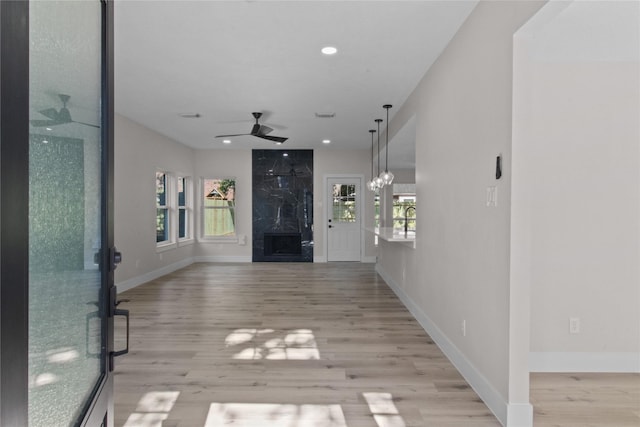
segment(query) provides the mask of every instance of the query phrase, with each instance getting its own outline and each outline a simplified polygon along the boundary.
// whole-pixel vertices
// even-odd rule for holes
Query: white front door
[[[328,229],[327,236],[328,248],[327,261],[361,261],[361,220],[360,197],[361,179],[356,177],[346,177],[344,178],[327,178],[327,225]]]

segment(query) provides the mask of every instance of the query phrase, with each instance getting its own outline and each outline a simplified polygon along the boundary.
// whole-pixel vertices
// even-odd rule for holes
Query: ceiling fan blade
[[[96,128],[100,128],[100,126],[98,125],[87,123],[83,122],[75,121],[72,120],[71,122],[88,126]]]
[[[252,135],[250,134],[231,134],[227,135],[218,135],[213,138],[230,137],[243,136]]]
[[[252,135],[256,136],[259,134],[261,126],[257,123],[255,124],[254,124],[250,133],[250,135]]]
[[[53,126],[61,124],[57,121],[53,120],[30,120],[31,125],[35,127],[42,127]]]
[[[260,138],[264,139],[281,143],[285,142],[288,138],[284,137],[273,136],[265,135],[254,135]]]
[[[58,111],[54,108],[49,108],[44,110],[40,110],[39,113],[57,122],[59,121],[59,115]]]
[[[269,127],[264,125],[260,125],[260,126],[257,133],[254,135],[259,136],[263,136],[273,131],[273,129]]]

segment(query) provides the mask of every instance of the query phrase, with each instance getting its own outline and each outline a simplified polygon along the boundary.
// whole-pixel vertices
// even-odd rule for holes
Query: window
[[[416,223],[416,213],[415,209],[416,205],[416,193],[415,184],[393,184],[393,227],[395,228],[404,230],[405,224],[408,231],[415,231]]]
[[[178,240],[186,240],[191,238],[192,223],[191,198],[191,180],[187,177],[178,177],[177,182],[178,186],[177,190],[178,208]]]
[[[157,211],[156,216],[156,243],[165,243],[170,242],[170,226],[169,228],[170,220],[170,212],[168,204],[168,184],[167,186],[168,176],[166,172],[156,172],[156,207]]]
[[[203,181],[203,199],[202,203],[203,211],[202,215],[203,227],[202,236],[205,238],[230,237],[235,237],[236,233],[235,226],[235,178],[219,179],[204,178]]]

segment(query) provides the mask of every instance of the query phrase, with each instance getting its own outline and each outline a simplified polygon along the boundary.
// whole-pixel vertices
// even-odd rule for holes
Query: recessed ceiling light
[[[230,144],[231,142],[231,140],[226,139],[222,141],[224,144]]]
[[[288,157],[288,153],[283,153],[283,157]]]
[[[280,142],[277,142],[274,144],[278,145],[282,145],[284,143]]]
[[[328,139],[324,139],[322,142],[324,143],[322,144],[330,144],[331,142],[332,141]]]
[[[321,49],[321,52],[326,55],[332,55],[336,53],[337,53],[337,48],[336,48],[332,46],[326,46]]]

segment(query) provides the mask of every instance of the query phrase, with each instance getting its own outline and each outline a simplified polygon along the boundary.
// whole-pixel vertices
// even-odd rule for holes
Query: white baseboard
[[[533,409],[530,404],[510,404],[476,368],[436,325],[414,302],[388,274],[377,263],[376,270],[423,328],[435,342],[445,355],[494,414],[503,426],[514,427],[532,427]]]
[[[116,284],[118,293],[120,293],[133,288],[150,281],[171,273],[194,263],[194,258],[186,258],[186,259],[167,265],[161,268],[144,274],[118,283]]]
[[[529,355],[529,367],[531,372],[579,372],[622,373],[640,373],[640,353],[632,352],[531,352]]]
[[[198,257],[194,257],[194,262],[203,263],[211,262],[226,263],[252,263],[252,256],[200,256]]]
[[[377,257],[375,256],[366,256],[362,257],[360,262],[363,263],[376,263],[377,261]],[[328,262],[326,257],[324,256],[314,256],[313,261],[315,263],[326,263]]]

